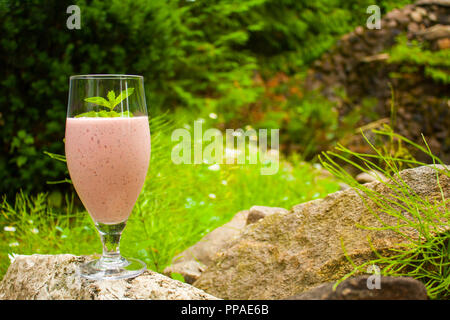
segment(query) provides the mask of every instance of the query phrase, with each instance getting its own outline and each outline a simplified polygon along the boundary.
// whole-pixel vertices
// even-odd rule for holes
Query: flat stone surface
[[[134,299],[157,300],[161,299],[168,300],[211,300],[218,299],[201,290],[181,282],[152,271],[147,270],[141,275],[133,279],[121,280],[94,281],[81,278],[76,274],[76,266],[91,259],[85,256],[76,256],[68,254],[56,255],[35,255],[22,255],[16,256],[0,284],[0,300],[18,299],[23,300],[113,300]]]
[[[173,258],[172,265],[168,266],[164,271],[164,274],[170,276],[171,273],[178,273],[182,275],[187,283],[192,283],[197,280],[201,273],[211,262],[217,253],[227,242],[232,240],[240,235],[241,231],[245,228],[249,211],[239,211],[229,222],[215,229],[206,235],[198,242]]]

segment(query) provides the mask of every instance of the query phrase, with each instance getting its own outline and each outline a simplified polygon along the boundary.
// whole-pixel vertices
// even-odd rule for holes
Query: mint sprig
[[[121,102],[128,97],[134,92],[134,88],[128,88],[124,90],[116,97],[115,92],[112,90],[107,93],[108,100],[102,97],[89,97],[84,99],[85,102],[96,104],[103,107],[110,109],[108,110],[102,110],[97,112],[95,111],[91,111],[77,115],[75,118],[84,117],[133,117],[132,113],[128,111],[122,112],[117,112],[113,109]]]

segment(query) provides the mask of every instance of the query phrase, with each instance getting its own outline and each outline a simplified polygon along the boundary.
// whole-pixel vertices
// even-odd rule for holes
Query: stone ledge
[[[133,279],[121,280],[94,281],[80,278],[76,273],[76,268],[78,264],[88,261],[90,258],[86,256],[76,256],[68,254],[56,255],[19,255],[14,259],[0,284],[0,300],[10,300],[14,299],[27,300],[147,300],[213,300],[218,299],[201,290],[181,282],[152,271],[148,270],[141,275]]]

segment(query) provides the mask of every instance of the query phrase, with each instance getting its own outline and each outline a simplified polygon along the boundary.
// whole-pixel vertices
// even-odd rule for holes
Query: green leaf
[[[133,117],[133,115],[132,113],[128,111],[122,112],[110,111],[102,110],[98,112],[94,111],[91,111],[77,115],[76,114],[75,118],[88,117],[94,118],[101,117]]]
[[[110,104],[109,108],[112,110],[114,108],[115,104],[115,98],[116,100],[115,94],[113,90],[112,90],[108,92],[107,96],[109,101],[109,106]]]
[[[128,111],[123,111],[125,112],[120,113],[121,117],[133,117],[133,114],[132,113]]]
[[[66,158],[65,155],[61,155],[52,153],[45,151],[42,152],[51,158],[62,162],[66,162]]]
[[[177,280],[184,283],[185,281],[184,276],[179,273],[171,273],[171,278],[175,280]]]
[[[126,90],[122,91],[116,99],[115,99],[113,107],[114,107],[120,103],[122,101],[128,97],[134,92],[134,88],[127,88]]]
[[[84,117],[97,117],[97,112],[93,111],[88,111],[90,112],[83,113],[75,116],[75,118]]]
[[[103,106],[110,108],[110,103],[105,99],[101,97],[89,97],[84,99],[86,102],[95,104]]]
[[[27,161],[28,160],[26,156],[18,156],[16,162],[18,167],[20,167],[24,165]]]

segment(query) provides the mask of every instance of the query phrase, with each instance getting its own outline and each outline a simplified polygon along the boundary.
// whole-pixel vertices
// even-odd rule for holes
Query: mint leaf
[[[97,112],[95,111],[91,111],[77,115],[75,118],[84,117],[133,117],[132,113],[128,111],[120,113],[115,112],[114,109],[118,104],[128,97],[134,92],[134,88],[128,88],[124,90],[116,97],[115,92],[112,90],[107,93],[108,100],[102,97],[93,97],[85,98],[84,101],[90,103],[97,104],[97,105],[105,107],[109,109],[109,111],[103,110]]]
[[[89,98],[88,98],[83,99],[87,102],[99,105],[110,108],[110,103],[105,99],[101,97],[91,97]]]
[[[92,111],[80,114],[75,116],[75,118],[88,117],[94,118],[105,117],[133,117],[132,113],[128,111],[122,112],[110,111],[102,110],[98,112]]]
[[[109,91],[107,95],[109,102],[109,106],[110,110],[113,110],[115,106],[115,104],[114,104],[116,97],[115,99],[115,94],[113,90]]]
[[[83,113],[75,116],[75,118],[84,117],[97,117],[97,112],[93,111],[88,111],[90,112]]]
[[[134,92],[134,88],[127,88],[126,90],[122,91],[116,99],[115,99],[113,108],[117,105],[122,101],[128,97]]]

